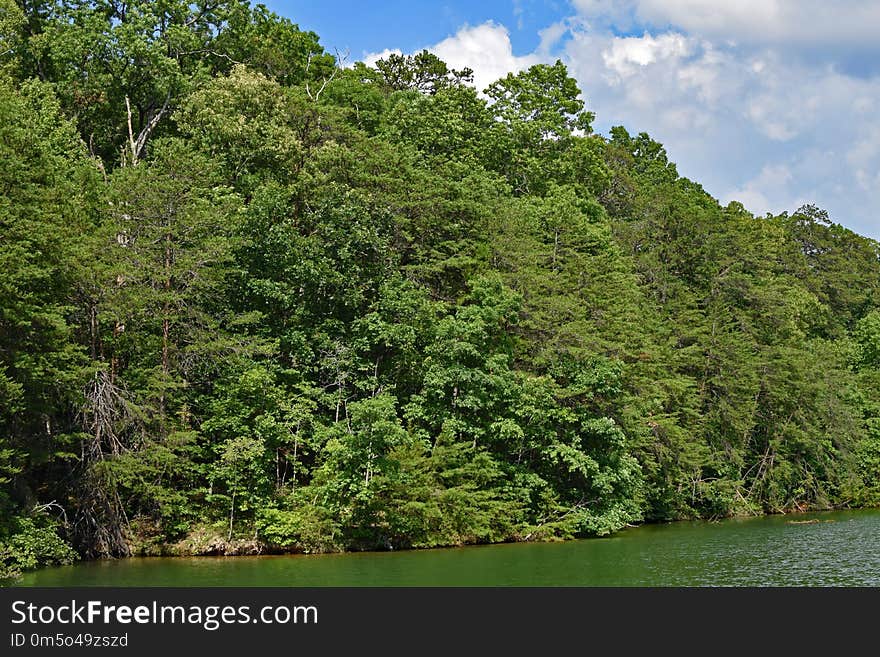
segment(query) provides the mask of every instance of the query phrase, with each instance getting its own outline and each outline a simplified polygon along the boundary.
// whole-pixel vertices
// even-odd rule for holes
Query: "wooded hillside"
[[[877,243],[841,227],[814,205],[779,216],[754,216],[738,202],[723,207],[696,183],[679,176],[662,145],[644,133],[593,134],[590,107],[562,63],[539,65],[476,90],[469,70],[455,71],[428,52],[345,66],[292,22],[238,0],[186,2],[178,0],[0,0],[0,553],[2,574],[76,558],[134,554],[379,549],[600,535],[643,521],[880,504],[880,266]]]

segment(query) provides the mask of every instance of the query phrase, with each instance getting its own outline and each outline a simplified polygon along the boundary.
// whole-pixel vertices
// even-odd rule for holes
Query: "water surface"
[[[683,522],[630,528],[611,537],[554,543],[531,543],[393,552],[243,557],[146,558],[81,563],[71,566],[45,569],[26,574],[17,584],[27,586],[708,586],[880,586],[880,510],[868,510],[727,520],[719,522]]]

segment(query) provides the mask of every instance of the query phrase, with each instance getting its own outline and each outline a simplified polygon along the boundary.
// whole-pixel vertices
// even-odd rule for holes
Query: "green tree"
[[[425,49],[415,55],[402,55],[394,53],[376,62],[375,67],[381,73],[384,86],[391,91],[414,90],[424,94],[436,94],[439,90],[473,82],[473,71],[468,68],[460,70],[451,69],[435,55]]]
[[[71,125],[62,118],[57,100],[48,86],[32,81],[15,90],[4,80],[0,80],[0,230],[0,264],[4,272],[0,286],[0,504],[3,520],[0,524],[0,542],[14,547],[32,543],[33,535],[53,535],[53,518],[57,512],[63,520],[68,499],[53,483],[77,456],[78,432],[76,413],[87,372],[87,355],[77,340],[74,300],[81,272],[76,260],[87,256],[82,237],[94,227],[93,192],[97,183],[95,168],[91,167]],[[13,567],[52,563],[53,557],[42,558],[38,549],[29,558],[11,556]],[[48,504],[54,515],[32,514],[34,508]],[[57,537],[45,545],[57,545]]]
[[[518,74],[511,73],[484,90],[492,101],[491,108],[503,129],[495,139],[493,160],[495,168],[504,174],[517,194],[541,193],[545,181],[554,179],[557,162],[568,149],[574,137],[591,133],[594,114],[586,110],[577,84],[560,60],[553,65],[537,64]]]

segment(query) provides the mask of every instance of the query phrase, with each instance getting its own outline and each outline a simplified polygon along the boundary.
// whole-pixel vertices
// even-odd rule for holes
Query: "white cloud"
[[[634,22],[636,4],[635,0],[572,0],[572,4],[576,10],[578,15],[584,19],[592,28],[605,27],[612,25],[625,30],[631,27]]]
[[[521,56],[514,56],[509,33],[506,27],[490,21],[477,26],[464,26],[454,35],[450,36],[436,44],[426,48],[455,69],[471,68],[474,72],[474,85],[479,90],[483,90],[493,82],[505,76],[510,72],[517,72],[547,60],[548,56],[537,53]],[[551,26],[543,31],[542,42],[548,50],[565,32],[565,26]],[[373,66],[375,62],[392,54],[403,54],[397,49],[387,49],[379,53],[369,53],[362,59],[365,64]]]
[[[880,125],[872,123],[857,142],[851,145],[845,156],[847,162],[855,173],[855,178],[861,189],[869,194],[873,192],[875,196],[880,196],[880,156]]]
[[[549,26],[539,31],[540,43],[536,53],[548,54],[550,51],[570,29],[568,25],[565,21],[560,21]]]
[[[717,106],[722,103],[722,114],[730,111],[740,83],[729,75],[730,63],[716,51],[699,40],[674,32],[636,37],[620,37],[609,34],[583,30],[574,32],[565,49],[565,60],[582,87],[588,104],[598,115],[598,125],[604,129],[621,123],[633,131],[648,131],[656,137],[675,137],[666,140],[672,148],[683,148],[696,139],[701,143],[716,127],[719,119]]]
[[[774,213],[795,209],[803,204],[804,200],[793,195],[790,188],[794,176],[789,167],[783,164],[769,164],[764,166],[756,177],[748,181],[742,186],[726,194],[721,200],[724,205],[735,200],[741,203],[752,212],[761,215],[769,212]]]
[[[633,23],[646,24],[656,29],[678,28],[688,32],[723,40],[732,40],[741,43],[820,45],[862,46],[877,50],[878,46],[877,31],[880,24],[880,4],[874,0],[739,0],[732,2],[720,2],[716,0],[630,0],[621,2],[605,0],[576,0],[572,2],[581,14],[591,20],[607,21],[624,28]]]
[[[756,30],[765,30],[782,22],[784,2],[777,0],[737,0],[733,2],[714,2],[710,0],[642,0],[636,3],[636,12],[639,18],[657,24],[670,23],[688,30],[706,34],[719,34],[727,38],[737,38],[744,34],[752,33]]]
[[[646,33],[643,37],[632,37],[616,38],[612,40],[609,47],[602,51],[602,58],[606,69],[617,76],[609,79],[613,84],[631,76],[641,68],[662,60],[677,60],[688,55],[692,49],[692,44],[683,35],[672,33],[664,34],[654,37]]]
[[[474,27],[466,26],[454,34],[428,49],[454,68],[458,69],[469,67],[474,70],[474,83],[477,89],[483,90],[493,82],[511,72],[519,72],[547,58],[532,54],[520,57],[514,55],[508,30],[503,26],[490,22]]]
[[[398,49],[387,49],[386,49],[378,53],[372,53],[366,54],[362,60],[365,65],[373,67],[381,59],[386,59],[391,55],[403,55],[402,51]]]

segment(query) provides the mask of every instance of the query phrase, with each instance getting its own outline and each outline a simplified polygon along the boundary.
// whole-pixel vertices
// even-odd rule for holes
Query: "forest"
[[[723,206],[697,183],[681,176],[662,145],[634,126],[596,134],[588,101],[562,63],[536,65],[476,90],[471,69],[454,70],[430,52],[389,56],[371,67],[324,50],[316,34],[245,0],[0,0],[0,579],[40,566],[101,557],[377,550],[600,536],[643,522],[880,505],[880,248],[812,204],[778,215],[755,216],[736,201]]]

